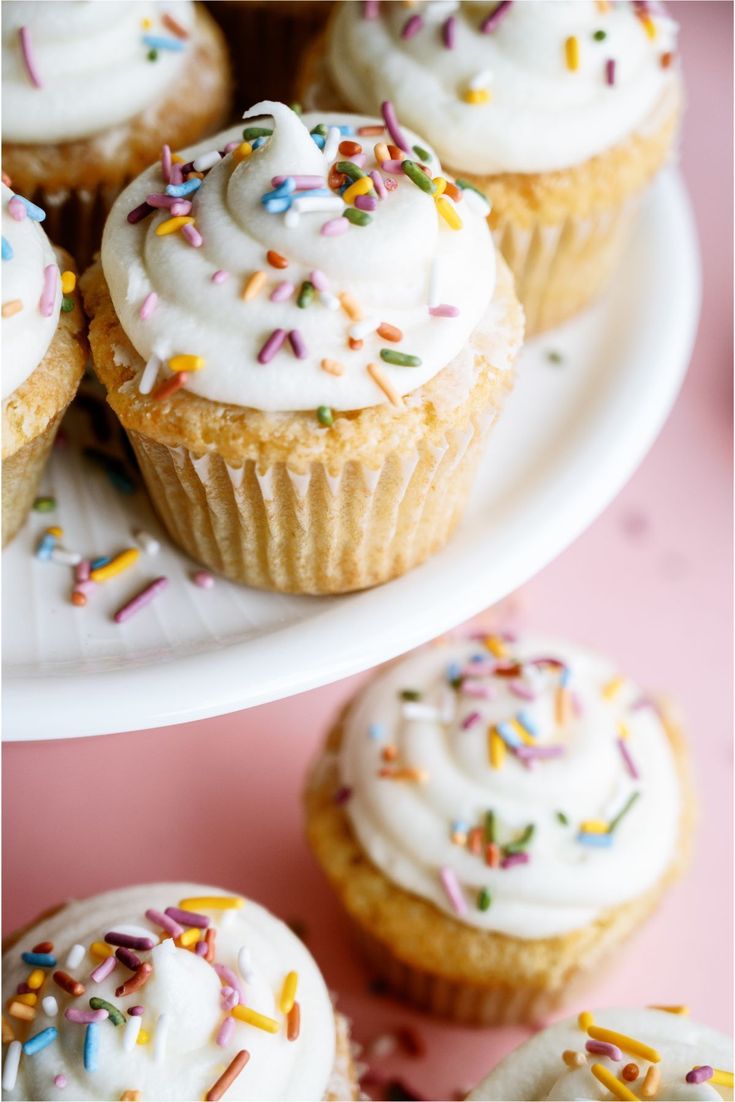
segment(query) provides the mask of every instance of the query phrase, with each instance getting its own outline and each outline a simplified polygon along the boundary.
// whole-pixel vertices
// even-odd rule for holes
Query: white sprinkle
[[[330,163],[334,160],[337,154],[342,135],[338,127],[332,125],[328,130],[323,152],[327,162]]]
[[[161,365],[161,361],[157,355],[152,355],[144,369],[139,382],[139,393],[146,395],[150,393],[154,385]]]
[[[341,212],[344,208],[344,203],[341,197],[335,196],[309,196],[307,195],[293,200],[291,209],[301,212],[327,212],[336,211]]]
[[[150,556],[156,556],[160,551],[160,542],[147,532],[141,529],[135,529],[132,534],[144,553]]]
[[[70,969],[76,969],[82,961],[86,953],[86,947],[77,943],[72,946],[66,958],[66,967]]]
[[[238,951],[237,962],[239,971],[244,980],[248,983],[254,982],[254,972],[252,964],[252,956],[248,947],[244,946]]]
[[[360,321],[349,328],[349,336],[355,340],[363,340],[367,335],[376,330],[378,324],[374,318],[368,318]]]
[[[129,1052],[133,1051],[142,1025],[142,1016],[129,1016],[126,1023],[123,1038],[123,1047],[124,1051]]]
[[[163,1060],[165,1055],[168,1033],[169,1019],[167,1014],[161,1013],[157,1020],[153,1040],[153,1053],[155,1062],[160,1064]]]
[[[332,311],[340,310],[340,303],[338,298],[329,291],[321,291],[319,294],[320,300],[325,307]]]
[[[2,1088],[6,1090],[12,1090],[15,1088],[19,1066],[22,1048],[20,1041],[14,1040],[9,1044],[4,1064],[2,1078]]]
[[[286,213],[284,219],[285,225],[289,228],[297,228],[300,222],[300,214],[298,209],[294,209],[293,205]]]
[[[219,150],[214,149],[197,157],[193,162],[194,171],[205,171],[211,168],[221,160]]]
[[[46,1016],[52,1018],[57,1016],[58,1012],[58,1004],[56,998],[50,995],[42,998],[42,1008]]]
[[[438,305],[440,301],[439,294],[439,267],[437,259],[434,258],[431,264],[429,276],[428,295],[428,305],[431,307]]]
[[[474,91],[482,90],[487,88],[491,81],[491,72],[487,69],[483,69],[476,74],[469,82],[469,88]]]
[[[75,566],[82,561],[82,553],[71,551],[63,547],[57,546],[52,549],[50,556],[51,560],[58,564]]]
[[[412,720],[429,720],[431,721],[440,719],[440,714],[435,706],[416,702],[405,702],[402,706],[402,714],[405,719]]]

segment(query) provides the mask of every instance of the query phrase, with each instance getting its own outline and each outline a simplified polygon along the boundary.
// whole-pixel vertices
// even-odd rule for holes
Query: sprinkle
[[[179,902],[179,908],[188,913],[199,910],[238,910],[243,908],[245,902],[243,898],[238,896],[208,896],[204,897],[193,897],[184,899]],[[197,915],[195,917],[205,917]]]
[[[608,1042],[591,1040],[586,1042],[585,1048],[588,1052],[601,1055],[605,1055],[614,1061],[618,1061],[622,1060],[622,1052],[617,1046]]]
[[[535,831],[535,825],[530,822],[525,828],[519,837],[514,841],[506,845],[504,848],[506,854],[517,854],[523,852],[528,846],[534,837]]]
[[[32,1007],[25,1004],[16,998],[8,1007],[8,1015],[24,1021],[34,1021],[36,1014],[36,1010]]]
[[[241,1005],[237,1005],[231,1012],[232,1017],[251,1025],[266,1032],[276,1034],[279,1030],[279,1023],[275,1020],[252,1009],[252,1008]]]
[[[57,265],[54,264],[44,267],[43,288],[39,303],[39,310],[44,317],[50,317],[53,312],[59,276],[59,271]]]
[[[288,267],[289,262],[285,257],[273,250],[269,250],[266,255],[266,258],[269,265],[277,269],[284,269]]]
[[[640,791],[636,790],[629,797],[621,809],[608,825],[608,831],[612,835],[616,828],[640,796]]]
[[[36,969],[31,972],[26,981],[26,986],[33,991],[39,990],[45,982],[46,974],[42,969]]]
[[[508,13],[512,0],[502,0],[485,19],[480,26],[481,33],[485,34],[493,32]]]
[[[646,1073],[643,1084],[641,1088],[641,1094],[644,1099],[651,1099],[656,1097],[660,1083],[661,1075],[660,1068],[655,1065],[650,1065]]]
[[[342,217],[349,223],[357,226],[364,227],[370,224],[373,220],[371,215],[365,211],[355,208],[347,208],[344,212]]]
[[[707,1064],[702,1066],[696,1066],[686,1074],[685,1078],[687,1083],[701,1083],[712,1079],[714,1072],[713,1068]]]
[[[669,1013],[681,1015],[690,1015],[690,1008],[685,1005],[659,1005],[653,1004],[649,1008]]]
[[[600,1064],[593,1064],[590,1069],[592,1073],[608,1090],[615,1098],[622,1100],[632,1100],[636,1102],[637,1096],[631,1091],[614,1075],[612,1071],[605,1066]]]
[[[332,411],[328,406],[322,405],[317,408],[316,412],[316,416],[319,423],[326,427],[332,427],[334,420]]]
[[[219,285],[225,282],[229,279],[229,273],[225,270],[219,269],[212,274],[211,281],[214,283]]]
[[[587,1029],[589,1036],[596,1040],[606,1041],[616,1045],[624,1051],[654,1063],[659,1063],[661,1059],[660,1053],[656,1050],[640,1041],[618,1032],[594,1025],[590,1025]]]
[[[416,367],[421,366],[422,362],[421,358],[415,355],[404,353],[392,349],[382,348],[380,352],[381,359],[386,362],[397,366],[408,367]]]
[[[344,234],[349,228],[349,224],[346,219],[340,216],[340,217],[332,219],[324,223],[320,230],[320,234],[329,237],[336,236]]]
[[[616,81],[616,61],[613,59],[608,59],[605,64],[605,70],[606,82],[608,86],[614,86]]]
[[[575,36],[569,36],[565,41],[565,59],[567,68],[571,71],[577,71],[579,68],[580,58],[579,39]]]
[[[247,280],[243,289],[241,297],[244,302],[249,302],[257,296],[265,284],[267,279],[266,273],[262,270],[257,270]]]
[[[354,297],[347,292],[343,292],[338,296],[341,307],[347,316],[354,322],[362,320],[363,316],[362,311]]]
[[[83,984],[67,974],[65,971],[58,970],[53,973],[53,980],[60,988],[75,998],[84,994],[85,989]]]
[[[725,1070],[714,1068],[711,1081],[714,1084],[727,1087],[732,1089],[734,1084],[734,1077],[732,1072]]]
[[[650,40],[654,40],[657,35],[657,28],[655,23],[650,14],[645,11],[640,10],[636,13]]]
[[[639,773],[624,738],[617,738],[617,744],[628,773],[633,779],[639,779]]]
[[[193,193],[201,187],[202,180],[197,177],[193,177],[180,184],[170,184],[166,185],[165,194],[170,197],[177,199],[183,198],[188,195]]]
[[[103,1008],[89,1010],[85,1010],[71,1007],[64,1011],[64,1017],[68,1020],[76,1024],[88,1024],[108,1019],[108,1010]]]
[[[488,753],[490,764],[493,769],[499,769],[503,767],[506,753],[506,749],[505,744],[495,727],[491,726],[488,730]]]
[[[163,929],[174,938],[180,936],[183,931],[182,926],[167,914],[163,914],[154,909],[147,909],[144,916],[153,924]]]
[[[524,851],[519,852],[513,852],[502,858],[501,863],[501,868],[506,869],[521,864],[526,864],[530,862],[530,855]]]
[[[492,898],[490,891],[484,887],[479,892],[477,898],[477,909],[483,912],[488,910],[491,906]]]
[[[283,344],[286,338],[286,329],[278,328],[273,331],[264,343],[258,354],[257,358],[259,363],[264,365],[270,363]]]
[[[188,373],[184,372],[180,372],[167,379],[164,379],[155,390],[151,392],[151,399],[158,401],[165,400],[187,384],[188,380]]]
[[[113,954],[108,957],[99,964],[90,974],[90,978],[93,982],[98,983],[102,982],[115,969],[117,962],[117,958]]]
[[[165,914],[171,918],[185,926],[205,929],[210,926],[210,920],[208,916],[191,910],[187,908],[177,907],[170,906],[166,908]]]
[[[363,176],[355,181],[342,193],[342,200],[347,204],[353,203],[357,197],[366,195],[373,190],[372,180],[367,176]]]
[[[54,1042],[58,1035],[58,1030],[54,1027],[47,1027],[27,1040],[22,1046],[23,1052],[26,1056],[33,1056],[47,1047]]]
[[[474,89],[470,88],[464,92],[462,97],[463,101],[469,105],[481,105],[489,102],[491,98],[490,90],[482,88]]]
[[[142,36],[143,44],[151,50],[157,51],[161,50],[173,52],[181,52],[186,48],[180,39],[174,38],[170,38],[163,36],[146,34]]]
[[[199,156],[193,161],[194,170],[203,172],[209,170],[221,160],[220,151],[215,149]]]
[[[12,196],[7,205],[9,214],[16,221],[22,221],[26,219],[27,215],[27,209],[21,198],[16,195]]]
[[[292,971],[287,974],[284,983],[280,1000],[280,1009],[283,1014],[288,1015],[294,1004],[298,982],[298,973]]]
[[[22,300],[16,299],[14,300],[10,300],[2,305],[2,317],[9,317],[21,312],[23,308]]]
[[[94,959],[105,960],[114,954],[114,950],[108,945],[106,943],[97,941],[92,943],[90,946],[90,954]]]
[[[287,1037],[288,1041],[292,1042],[298,1039],[300,1031],[300,1004],[295,1001],[287,1017]]]
[[[601,693],[604,699],[611,700],[617,695],[624,684],[624,678],[619,676],[612,679],[603,686],[601,690]]]
[[[31,41],[30,29],[26,26],[19,27],[19,41],[21,53],[26,72],[32,85],[39,90],[44,86],[38,71]]]
[[[599,848],[609,848],[613,843],[613,836],[608,833],[589,833],[582,831],[577,834],[577,841],[590,847]]]
[[[440,879],[448,899],[456,913],[462,916],[467,913],[467,904],[465,900],[455,873],[451,868],[445,866],[440,869]]]
[[[232,152],[233,161],[237,164],[240,163],[253,153],[253,147],[250,142],[244,141],[237,146]]]
[[[14,251],[9,241],[2,235],[2,259],[7,261],[13,259],[14,255]]]
[[[203,243],[203,238],[196,226],[192,224],[183,225],[182,231],[182,235],[191,246],[195,248],[201,247]]]
[[[276,302],[284,301],[290,297],[294,290],[294,284],[288,281],[279,282],[269,297],[271,301]]]
[[[405,40],[409,40],[415,36],[424,26],[424,19],[417,13],[410,16],[401,29],[401,37]]]
[[[460,312],[459,308],[455,306],[447,304],[440,304],[438,305],[429,307],[429,315],[437,317],[443,317],[447,318],[459,316]]]
[[[148,320],[154,312],[158,301],[158,295],[154,292],[150,292],[145,298],[140,308],[139,315],[142,320]],[[62,291],[63,289],[63,282],[62,284]]]
[[[402,150],[408,152],[410,145],[399,126],[393,105],[388,99],[381,104],[381,112],[387,129],[393,142]]]
[[[132,1052],[138,1040],[142,1025],[142,1017],[138,1016],[129,1016],[125,1026],[125,1031],[123,1035],[123,1050],[127,1052]]]
[[[449,16],[442,25],[442,39],[444,47],[448,49],[454,49],[456,42],[456,30],[457,22],[455,16]]]
[[[184,226],[194,223],[194,219],[189,216],[176,216],[163,221],[157,226],[155,232],[157,236],[165,236],[176,232]]]
[[[221,1076],[209,1090],[205,1096],[206,1102],[216,1102],[223,1097],[223,1096],[242,1071],[250,1059],[250,1053],[246,1050],[240,1050],[235,1056]]]
[[[635,1082],[638,1078],[640,1074],[640,1070],[637,1064],[633,1063],[628,1063],[623,1068],[621,1072],[622,1079],[627,1082]]]
[[[565,1050],[562,1054],[562,1058],[567,1067],[576,1068],[584,1066],[586,1060],[584,1055],[582,1052],[569,1050]]]
[[[444,196],[440,196],[435,201],[437,209],[446,223],[454,230],[458,230],[462,229],[463,223],[451,201]]]
[[[325,358],[320,361],[320,366],[322,370],[334,376],[341,376],[344,372],[344,365],[341,363],[331,359]]]
[[[146,395],[150,393],[156,380],[161,364],[161,360],[154,354],[146,364],[140,378],[138,389],[140,394]]]
[[[125,997],[143,987],[150,977],[153,970],[152,966],[149,962],[144,962],[131,978],[115,989],[115,996],[118,998]]]
[[[313,284],[308,280],[304,280],[301,285],[297,299],[297,306],[303,309],[308,308],[312,303],[314,298],[315,292]]]
[[[169,1016],[162,1012],[157,1018],[153,1041],[153,1055],[156,1063],[161,1063],[165,1057],[169,1028]]]
[[[24,1049],[20,1042],[16,1040],[12,1040],[8,1047],[3,1067],[2,1078],[2,1088],[9,1091],[13,1090],[16,1084],[20,1061],[21,1053]]]
[[[58,1013],[58,1002],[54,996],[47,996],[42,999],[42,1008],[47,1017],[55,1017]]]
[[[117,575],[130,567],[138,560],[140,553],[137,548],[129,548],[119,554],[104,565],[91,570],[90,576],[92,581],[99,583]]]

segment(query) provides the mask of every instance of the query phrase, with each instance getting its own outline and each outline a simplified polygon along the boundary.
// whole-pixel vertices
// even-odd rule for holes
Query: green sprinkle
[[[310,281],[306,280],[302,283],[297,300],[297,306],[301,308],[307,308],[313,301],[315,293],[314,285]]]
[[[487,196],[479,189],[474,185],[468,181],[463,179],[456,179],[455,181],[458,187],[459,187],[463,190],[468,190],[473,192],[482,198],[487,205],[489,202]]]
[[[328,133],[328,128],[325,123],[321,123],[314,126],[310,131],[311,136],[317,136],[326,137]]]
[[[75,303],[74,304],[74,299],[69,296],[62,296],[61,311],[67,313],[73,311]]]
[[[334,420],[332,410],[327,406],[323,405],[317,408],[316,413],[317,419],[319,423],[326,427],[332,427]]]
[[[514,841],[504,846],[504,852],[507,854],[514,854],[524,852],[530,843],[535,833],[535,825],[532,823],[527,826],[519,837]]]
[[[290,109],[299,116],[303,114],[303,108],[301,104],[297,102],[295,102],[290,105]]]
[[[404,353],[392,349],[384,348],[380,352],[380,356],[385,362],[399,366],[412,367],[419,367],[422,363],[421,357]]]
[[[600,42],[605,40],[608,34],[604,30],[600,29],[600,30],[595,31],[592,37],[596,41]]]
[[[353,161],[346,160],[336,162],[335,167],[336,171],[345,175],[354,181],[366,177],[367,174],[357,165]]]
[[[491,907],[492,897],[490,891],[486,888],[481,888],[477,897],[477,908],[481,911],[486,911]]]
[[[547,352],[547,360],[551,363],[558,365],[564,362],[563,357],[561,353],[555,350],[551,350]]]
[[[351,207],[347,207],[343,212],[343,217],[348,220],[351,224],[359,226],[367,226],[373,221],[373,217],[368,212]]]
[[[56,499],[50,496],[41,496],[36,498],[33,504],[33,510],[43,513],[53,511],[56,507]]]
[[[268,137],[272,135],[272,129],[254,126],[246,127],[243,131],[243,139],[246,141],[251,141],[261,137]]]
[[[415,185],[428,194],[433,194],[435,187],[431,179],[429,179],[416,162],[407,159],[402,162],[402,170]]]
[[[147,59],[152,62],[157,61],[158,57],[158,51],[155,49],[150,49],[147,54]]]
[[[418,159],[421,161],[425,161],[429,160],[431,155],[426,149],[419,145],[413,145],[413,151]]]
[[[638,790],[632,793],[624,805],[615,817],[608,823],[608,833],[612,834],[620,822],[629,811],[640,796],[640,791]]]
[[[107,1011],[109,1015],[109,1020],[116,1026],[126,1023],[125,1015],[119,1009],[109,1002],[102,998],[98,997],[93,997],[89,1000],[91,1009],[95,1010],[102,1009]]]
[[[556,811],[556,817],[559,823],[563,826],[569,826],[569,821],[568,816],[562,811]]]
[[[399,696],[402,701],[417,702],[422,699],[422,694],[420,691],[412,689],[405,689],[400,691]]]
[[[486,842],[493,843],[496,841],[495,816],[492,810],[486,812],[484,830]]]

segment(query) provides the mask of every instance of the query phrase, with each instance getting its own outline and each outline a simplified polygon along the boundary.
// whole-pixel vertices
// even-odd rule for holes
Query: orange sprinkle
[[[176,37],[184,40],[189,38],[189,32],[172,16],[168,13],[164,13],[162,16],[162,22],[171,32]]]
[[[390,154],[390,159],[403,161],[407,156],[406,152],[402,150],[394,144],[388,144],[388,150]]]
[[[2,174],[2,181],[7,187],[12,188],[12,183],[11,179],[3,169]]]
[[[326,358],[320,362],[321,369],[334,376],[341,376],[344,372],[344,367],[340,362]]]
[[[358,321],[362,319],[362,310],[353,296],[346,292],[342,292],[338,297],[343,310],[352,321]]]
[[[468,835],[467,846],[470,853],[478,857],[482,851],[483,830],[479,827],[472,827]]]
[[[350,158],[362,152],[362,146],[356,142],[348,140],[344,140],[339,145],[339,152],[346,157]]]
[[[565,1064],[569,1067],[582,1067],[586,1062],[585,1056],[581,1051],[565,1050],[562,1054],[562,1058]]]
[[[444,193],[455,202],[461,201],[463,197],[462,189],[450,181],[446,181],[444,191]]]
[[[207,950],[204,956],[205,960],[210,963],[214,960],[215,956],[216,928],[210,927],[206,930],[205,937],[205,941],[207,946]]]
[[[34,1021],[36,1014],[36,1010],[32,1007],[26,1005],[14,999],[8,1006],[8,1012],[9,1016],[25,1021]]]
[[[138,1090],[126,1090],[120,1097],[120,1102],[139,1102],[142,1093]]]
[[[263,288],[267,278],[266,274],[263,270],[258,270],[249,277],[246,282],[242,292],[241,297],[244,302],[248,302],[255,298]]]
[[[359,350],[363,347],[364,341],[360,339],[352,337],[348,337],[348,345],[351,350],[355,351]]]
[[[382,322],[377,329],[377,334],[385,340],[392,342],[400,342],[403,338],[403,333],[398,327],[386,322]]]
[[[9,1043],[15,1039],[15,1034],[11,1025],[3,1014],[2,1019],[2,1043]]]
[[[420,783],[428,779],[426,771],[412,767],[405,767],[393,770],[387,769],[379,770],[379,776],[386,779],[401,780],[408,780]]]
[[[388,745],[383,748],[381,755],[384,761],[389,762],[396,760],[398,753],[396,745]]]
[[[280,254],[273,250],[269,250],[266,255],[266,258],[269,264],[273,267],[281,270],[287,268],[289,263],[288,259]]]
[[[165,380],[156,388],[151,392],[151,399],[158,401],[164,400],[173,395],[176,391],[185,386],[188,381],[188,372],[179,372],[170,378]]]
[[[496,842],[488,842],[485,847],[485,861],[486,865],[492,868],[498,868],[500,865],[500,849]]]
[[[383,134],[386,128],[382,125],[367,125],[359,128],[357,132],[359,136],[367,137],[368,136],[377,136]]]
[[[390,380],[384,373],[379,365],[373,362],[367,365],[367,371],[392,404],[396,406],[403,406],[403,401],[401,396],[395,388]]]
[[[73,997],[79,997],[84,994],[85,988],[83,984],[62,970],[58,970],[54,972],[52,977],[54,981],[60,988]]]
[[[667,69],[671,66],[674,58],[674,54],[670,51],[665,51],[661,56],[660,60],[660,64],[662,68]]]
[[[287,1016],[287,1037],[289,1041],[294,1041],[298,1038],[300,1030],[300,1006],[298,1002],[294,1002],[292,1007]]]
[[[23,308],[22,300],[16,299],[14,300],[10,300],[2,305],[2,317],[10,317],[20,312]]]
[[[634,1082],[638,1079],[640,1072],[638,1065],[634,1063],[628,1063],[623,1068],[621,1074],[623,1080],[627,1082]]]

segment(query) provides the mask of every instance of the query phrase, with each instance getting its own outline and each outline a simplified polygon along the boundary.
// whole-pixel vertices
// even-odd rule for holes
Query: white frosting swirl
[[[538,1033],[506,1057],[468,1096],[467,1102],[563,1100],[609,1100],[613,1095],[589,1070],[593,1063],[603,1064],[617,1077],[624,1063],[635,1062],[640,1070],[639,1079],[625,1085],[638,1097],[650,1062],[633,1054],[624,1053],[622,1062],[587,1053],[585,1063],[576,1069],[566,1066],[562,1059],[563,1051],[584,1052],[587,1035],[575,1018],[557,1023]],[[662,1058],[655,1066],[661,1071],[658,1087],[644,1097],[668,1102],[733,1099],[733,1089],[718,1082],[688,1083],[685,1076],[695,1067],[707,1065],[731,1073],[733,1061],[732,1040],[720,1032],[692,1021],[687,1015],[652,1009],[629,1009],[615,1008],[593,1012],[596,1025],[634,1038],[655,1049]]]
[[[220,911],[203,908],[217,930],[215,962],[236,974],[246,1006],[279,1022],[276,1035],[239,1021],[224,1047],[215,1043],[218,1031],[229,1012],[223,1009],[221,990],[229,978],[220,979],[212,966],[190,950],[176,947],[157,925],[144,917],[150,907],[161,912],[187,898],[227,895],[217,888],[175,883],[130,887],[69,904],[58,914],[42,922],[4,957],[4,996],[6,1000],[31,971],[19,955],[44,939],[54,943],[53,954],[62,970],[71,947],[80,944],[87,950],[80,965],[65,969],[86,985],[85,994],[72,999],[48,979],[41,993],[58,999],[59,1015],[50,1019],[40,1008],[30,1030],[30,1036],[51,1025],[59,1031],[54,1043],[32,1056],[22,1056],[16,1087],[2,1094],[7,1099],[119,1099],[124,1091],[135,1088],[147,1099],[202,1099],[241,1048],[251,1053],[248,1064],[227,1091],[227,1100],[323,1100],[335,1060],[335,1017],[327,989],[311,955],[288,927],[256,903],[246,900],[241,910]],[[134,974],[120,962],[108,978],[96,983],[88,975],[101,962],[89,953],[89,946],[112,930],[153,937],[156,947],[139,955],[153,965],[153,975],[142,988],[126,997],[116,998],[114,989]],[[125,1025],[114,1026],[109,1020],[100,1022],[98,1069],[86,1071],[81,1058],[85,1027],[64,1018],[67,1007],[87,1010],[92,996],[102,997],[124,1012],[136,1004],[145,1007],[142,1026],[151,1040],[125,1051]],[[297,999],[302,1014],[298,1040],[288,1041],[279,1002],[285,977],[291,970],[298,973]],[[244,947],[251,966],[245,978],[237,963]],[[63,1089],[53,1085],[57,1074],[67,1077]],[[165,1030],[165,1038],[156,1039],[156,1030]]]
[[[470,925],[526,939],[550,937],[582,927],[610,907],[637,896],[655,883],[672,859],[679,830],[681,796],[674,759],[663,725],[651,707],[633,707],[641,693],[627,680],[617,687],[615,667],[608,660],[566,643],[528,638],[507,646],[508,658],[496,659],[479,642],[459,641],[428,647],[390,667],[367,687],[349,714],[339,755],[340,780],[352,793],[344,806],[361,845],[375,865],[393,882]],[[488,731],[500,724],[517,739],[514,716],[537,732],[523,753],[561,756],[535,760],[530,768],[510,751],[498,768],[490,764]],[[532,824],[534,834],[526,847],[528,862],[490,868],[485,859],[484,826],[487,811],[493,811],[500,856]],[[635,800],[614,831],[612,845],[599,847],[582,835],[581,825],[592,819],[610,823],[637,791]],[[534,665],[532,660],[551,655],[565,664],[569,679],[564,723],[556,721],[562,671],[556,666]],[[383,775],[385,747],[395,747],[389,768],[420,769],[424,780],[393,780]],[[442,870],[448,870],[466,909],[459,912],[442,882]],[[626,749],[640,777],[630,777],[618,742],[623,722],[627,731]],[[481,671],[464,678],[458,692],[449,687],[447,670]],[[522,677],[493,675],[494,667],[522,662]],[[417,704],[400,698],[405,690],[418,692],[427,717],[416,717]],[[473,852],[470,831],[480,827],[481,852]],[[482,911],[477,899],[484,888],[490,891],[491,905]],[[601,691],[610,684],[618,689],[609,700]]]
[[[370,225],[352,226],[340,236],[324,236],[320,229],[343,210],[300,212],[269,213],[262,201],[277,176],[307,177],[326,182],[330,164],[347,159],[332,143],[327,157],[308,132],[318,123],[354,129],[377,120],[352,116],[298,116],[281,104],[263,101],[245,117],[275,131],[266,143],[239,163],[230,152],[211,169],[193,199],[192,215],[204,242],[196,248],[179,233],[159,237],[155,230],[170,214],[159,210],[132,227],[126,220],[130,210],[164,187],[159,165],[142,174],[117,200],[106,226],[101,252],[104,272],[121,325],[144,360],[187,354],[203,357],[206,366],[189,376],[188,389],[207,399],[269,411],[314,410],[322,404],[338,410],[353,410],[386,402],[386,396],[366,367],[374,361],[402,396],[426,383],[457,355],[488,308],[494,290],[495,260],[483,204],[470,195],[456,204],[463,228],[452,230],[440,215],[434,200],[402,174],[384,177],[399,184],[378,201]],[[299,330],[306,353],[298,359],[287,340],[269,364],[258,363],[258,354],[271,332]],[[344,294],[357,303],[368,326],[359,349],[350,349],[347,339],[355,323],[339,305]],[[297,304],[300,287],[315,269],[327,278],[327,295],[317,291],[312,305],[301,309]],[[428,310],[432,270],[436,273],[438,302],[460,308],[458,317],[432,316]],[[420,357],[420,366],[395,366],[380,360],[381,347]],[[184,153],[185,158],[243,139],[239,128]],[[389,138],[384,134],[355,138],[368,157],[362,171],[373,170],[373,144]],[[264,273],[265,285],[250,301],[243,301],[243,288],[256,271]],[[398,344],[387,341],[374,331],[382,321],[398,327],[404,336]],[[141,305],[152,292],[158,297],[154,312],[146,319],[140,317]],[[277,285],[288,281],[294,288],[282,302],[270,299]],[[288,268],[277,270],[266,261],[270,249],[287,259]],[[322,366],[326,361],[340,364],[344,374],[334,375]],[[433,154],[426,160],[434,177],[441,171]],[[212,282],[216,271],[229,273],[226,283]],[[338,192],[332,191],[326,201],[339,204]]]
[[[462,3],[430,0],[409,7],[396,3],[381,3],[378,18],[364,18],[362,2],[342,2],[331,26],[328,48],[329,74],[352,109],[375,112],[382,98],[392,99],[401,118],[429,140],[449,169],[459,173],[543,172],[573,166],[615,145],[647,119],[673,78],[671,69],[662,68],[660,56],[675,49],[676,25],[657,10],[651,16],[656,34],[651,38],[630,2],[610,4],[605,12],[592,0],[517,0],[501,16],[490,34],[479,29],[495,5],[474,0]],[[565,42],[573,36],[579,43],[579,67],[573,72],[566,64]],[[443,46],[443,25],[449,17],[455,21],[455,47]],[[467,103],[464,96],[474,88],[490,93],[486,103]],[[419,31],[407,38],[401,36],[409,18],[422,21]],[[615,83],[607,84],[606,62],[615,61]],[[597,31],[605,32],[603,41],[593,38]]]
[[[192,31],[195,14],[192,0],[136,0],[132,3],[95,0],[5,0],[2,5],[2,124],[4,141],[33,144],[68,141],[89,137],[130,120],[158,100],[181,73],[186,62],[187,44],[161,21],[165,12],[185,31]],[[30,77],[21,49],[20,30],[25,26],[41,87],[37,87]],[[150,47],[143,39],[147,35],[163,37],[173,48],[159,48],[155,61],[148,58]]]
[[[58,275],[56,279],[53,305],[48,316],[41,313],[40,302],[44,289],[44,271],[49,266],[59,267],[53,249],[40,223],[27,217],[20,221],[14,219],[9,212],[8,205],[14,193],[2,184],[2,221],[3,253],[2,266],[3,308],[16,311],[2,316],[2,400],[7,399],[33,372],[45,355],[58,325],[61,296]],[[12,253],[10,259],[5,259],[6,241]],[[20,310],[8,304],[20,303]]]

